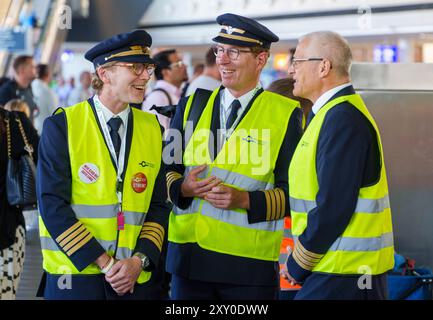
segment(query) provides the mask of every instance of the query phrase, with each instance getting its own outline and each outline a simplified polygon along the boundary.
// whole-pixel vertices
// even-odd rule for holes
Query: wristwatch
[[[141,266],[142,270],[144,270],[150,265],[150,261],[149,257],[139,252],[137,252],[133,255],[136,256],[141,260]]]

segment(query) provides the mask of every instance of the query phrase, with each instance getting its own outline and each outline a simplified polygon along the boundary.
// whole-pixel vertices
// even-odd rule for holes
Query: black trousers
[[[251,286],[231,284],[206,282],[188,279],[172,274],[171,297],[172,300],[276,300],[278,297],[279,288],[271,286]]]
[[[295,300],[384,300],[388,299],[387,276],[386,274],[371,276],[368,280],[367,275],[359,276],[342,276],[326,274],[314,273],[307,278],[302,287],[295,297]]]

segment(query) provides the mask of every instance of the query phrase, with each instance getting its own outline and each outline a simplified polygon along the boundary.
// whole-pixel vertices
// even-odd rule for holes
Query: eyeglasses
[[[150,76],[154,73],[155,67],[155,66],[151,64],[139,63],[126,63],[124,64],[116,64],[113,66],[125,67],[129,68],[136,76],[140,76],[144,71],[145,70],[147,70],[148,75]]]
[[[292,58],[291,60],[291,64],[293,68],[297,68],[298,67],[300,62],[313,61],[322,61],[325,59],[323,58]]]
[[[226,49],[220,46],[214,46],[213,49],[215,56],[219,58],[226,52],[230,60],[237,60],[241,52],[244,53],[250,53],[253,51],[249,50],[242,50],[235,48],[228,48]]]
[[[179,61],[177,62],[172,63],[168,66],[171,68],[180,68],[186,65],[183,61]]]

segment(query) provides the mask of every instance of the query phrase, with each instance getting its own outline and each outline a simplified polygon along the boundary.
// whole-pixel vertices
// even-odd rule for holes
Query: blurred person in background
[[[68,101],[69,95],[72,89],[62,76],[59,76],[57,80],[57,85],[55,90],[59,100],[59,106],[64,107],[68,106]]]
[[[71,106],[76,104],[91,97],[93,95],[93,91],[91,88],[91,73],[88,71],[83,71],[80,75],[80,79],[79,77],[80,82],[78,86],[72,90],[68,98],[68,105]]]
[[[27,103],[24,101],[20,99],[13,99],[6,103],[6,104],[4,107],[5,110],[12,111],[16,111],[24,113],[29,119],[30,115],[30,109]]]
[[[71,76],[68,81],[69,86],[71,90],[71,91],[75,89],[76,85],[75,87],[75,78],[72,76]]]
[[[203,74],[205,66],[203,63],[199,63],[195,65],[193,69],[193,73],[191,77],[189,77],[189,81],[185,81],[182,86],[182,92],[181,96],[182,98],[186,96],[187,94],[187,92],[191,82],[201,75]]]
[[[199,76],[203,74],[205,66],[203,63],[199,63],[194,66],[193,73],[190,79],[190,82],[197,78]]]
[[[20,99],[25,101],[28,105],[30,109],[30,119],[32,123],[35,116],[38,112],[38,108],[34,98],[31,86],[32,81],[36,78],[36,66],[32,56],[22,55],[15,58],[12,65],[14,72],[14,78],[0,86],[0,104],[5,105],[9,101],[13,99]]]
[[[155,76],[157,80],[153,89],[145,98],[142,109],[144,111],[156,114],[160,123],[166,131],[169,127],[171,118],[163,115],[152,109],[153,106],[170,106],[177,105],[181,97],[182,92],[181,87],[184,82],[188,80],[188,78],[185,64],[175,49],[161,51],[153,57],[156,62]]]
[[[24,141],[21,134],[18,122],[12,120],[12,116],[17,116],[20,120],[27,138],[33,150],[32,154],[34,162],[37,163],[38,136],[36,131],[25,114],[21,112],[10,112],[4,109],[0,108],[0,300],[6,300],[15,299],[16,294],[24,261],[25,245],[25,221],[21,209],[15,206],[10,206],[7,199],[6,184],[6,176],[8,160],[8,155],[7,126],[6,117],[10,117],[9,124],[10,131],[11,157],[15,159],[26,153]]]
[[[213,91],[221,85],[221,77],[220,73],[216,64],[216,57],[213,51],[212,47],[208,49],[205,57],[206,61],[203,73],[191,81],[186,92],[186,96],[188,96],[195,92],[197,88],[205,89]]]
[[[294,100],[299,101],[303,112],[304,118],[305,120],[310,112],[312,107],[312,102],[306,99],[300,97],[296,97],[293,95],[294,81],[291,77],[286,77],[288,78],[278,79],[273,82],[268,86],[267,90],[284,96]]]
[[[58,106],[58,98],[55,92],[49,86],[52,76],[49,66],[45,64],[39,64],[37,67],[37,78],[32,83],[32,88],[35,99],[39,109],[39,113],[34,120],[34,124],[39,134],[41,134],[44,120],[53,113]]]

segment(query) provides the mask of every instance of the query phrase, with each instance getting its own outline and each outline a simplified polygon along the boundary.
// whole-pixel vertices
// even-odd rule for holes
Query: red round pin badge
[[[136,173],[132,178],[131,184],[133,189],[136,193],[140,193],[144,191],[146,189],[147,185],[147,178],[144,173],[140,172],[138,173]]]

